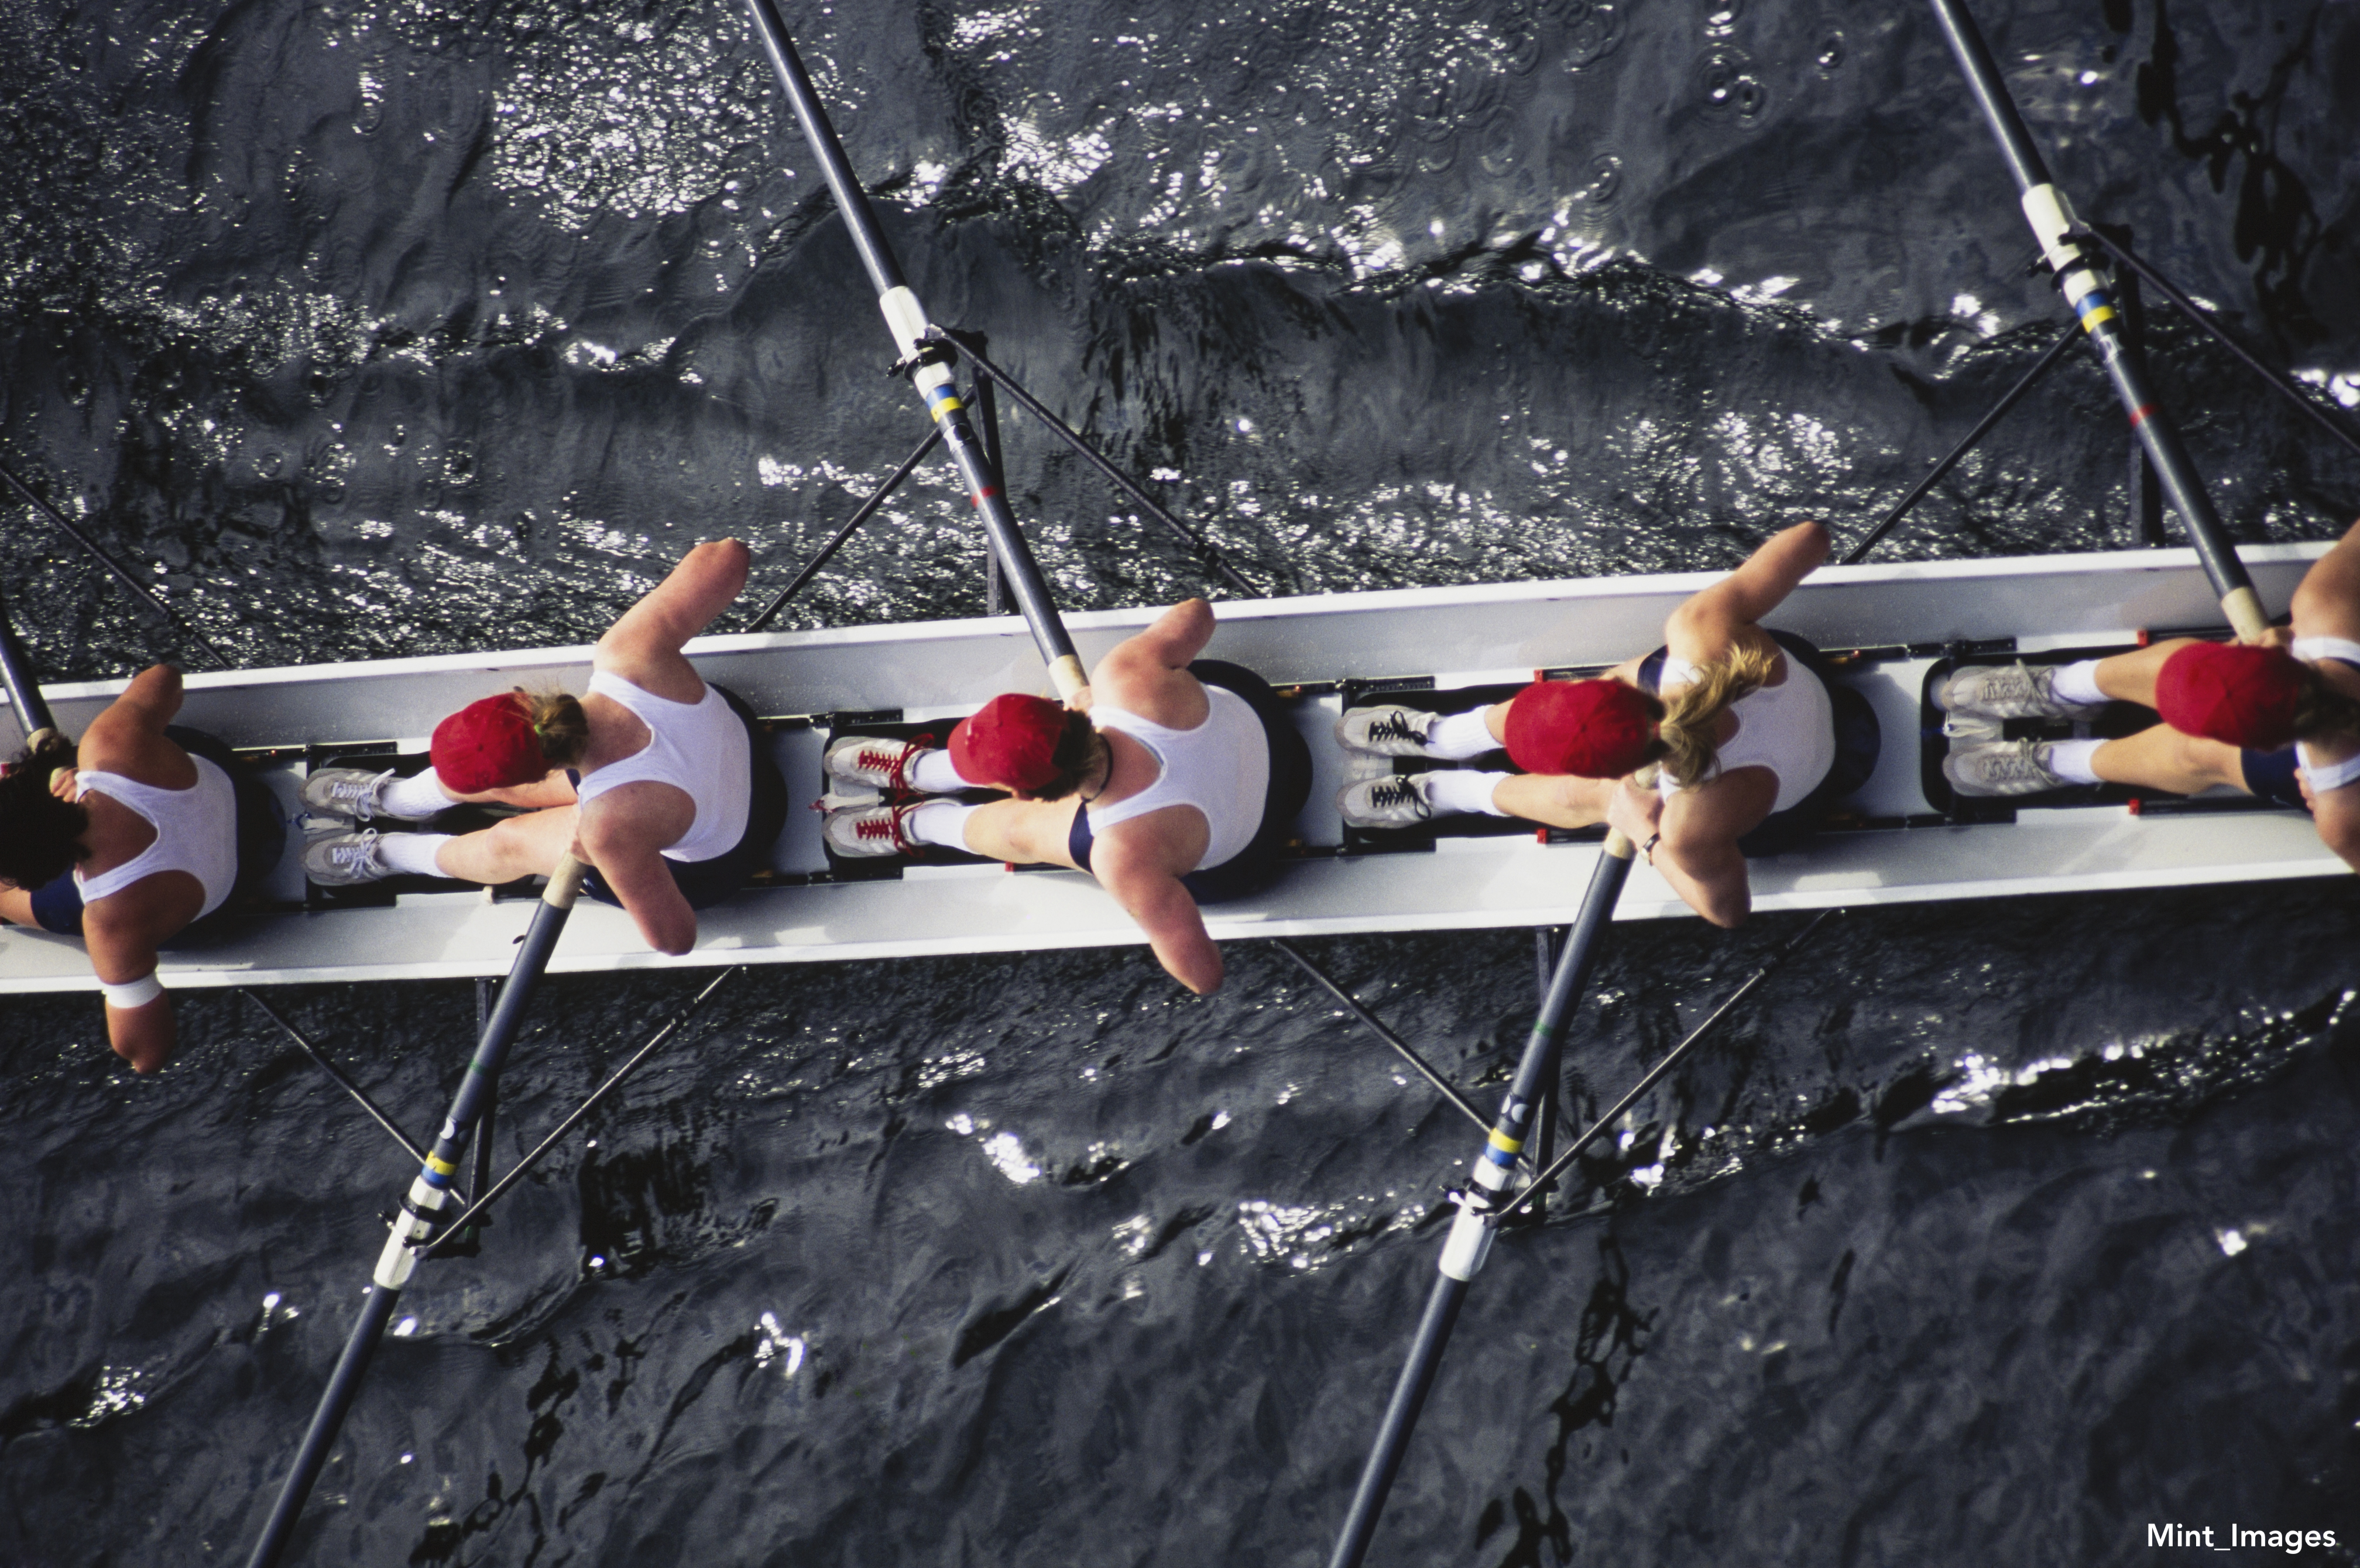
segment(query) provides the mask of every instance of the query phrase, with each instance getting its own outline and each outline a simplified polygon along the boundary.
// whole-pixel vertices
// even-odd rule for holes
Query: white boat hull
[[[1822,833],[1797,853],[1752,863],[1754,909],[1772,910],[2342,875],[2300,811],[2162,814],[2087,807],[2020,812],[2013,823]],[[1279,686],[1430,676],[1438,688],[1524,681],[1536,670],[1609,664],[1655,645],[1665,615],[1713,573],[1381,592],[1223,604],[1210,655],[1251,667]],[[1111,945],[1142,942],[1136,928],[1081,874],[956,866],[909,867],[899,880],[751,888],[701,915],[698,946],[678,958],[650,953],[619,909],[578,906],[550,967],[554,973],[849,960]],[[2214,626],[2222,617],[2191,551],[2173,550],[1825,569],[1799,588],[1775,621],[1831,649],[2013,638],[2020,648],[2130,645],[2141,629]],[[1215,939],[1525,926],[1570,921],[1599,852],[1588,844],[1546,844],[1535,836],[1438,840],[1432,853],[1328,855],[1297,863],[1265,894],[1207,911]],[[770,717],[898,708],[912,721],[958,716],[1002,690],[1044,690],[1045,673],[1020,621],[1003,618],[702,639],[690,648],[698,667]],[[435,722],[456,706],[509,684],[581,683],[590,650],[569,648],[189,676],[182,720],[242,749],[389,741],[421,751]],[[161,975],[172,987],[501,975],[534,905],[473,892],[406,895],[391,907],[257,915],[216,947],[165,955]],[[1887,659],[1850,678],[1878,709],[1885,733],[1879,769],[1853,803],[1873,819],[1919,817],[1918,688],[1931,657]],[[79,942],[11,928],[0,935],[0,992],[94,989]],[[1339,700],[1330,692],[1298,706],[1317,776],[1297,831],[1316,851],[1344,836],[1331,800],[1342,761],[1327,732]],[[2253,547],[2243,553],[2267,605],[2281,608],[2322,544]],[[1066,624],[1087,662],[1153,617],[1147,610],[1074,614]],[[815,813],[796,811],[774,854],[774,869],[791,878],[825,869]],[[1633,869],[1616,917],[1645,920],[1689,912],[1644,865]],[[801,727],[775,737],[792,790],[816,795],[821,732]],[[121,688],[115,682],[47,688],[61,725],[76,734]],[[299,900],[301,878],[291,850],[278,892]],[[277,780],[290,805],[300,763],[289,762]]]

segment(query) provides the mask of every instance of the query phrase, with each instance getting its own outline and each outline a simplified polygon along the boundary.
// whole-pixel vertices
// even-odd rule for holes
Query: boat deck
[[[1752,863],[1754,909],[1775,910],[2343,874],[2301,813],[2223,802],[2037,804],[1959,822],[1926,792],[1926,677],[1954,653],[2127,648],[2142,630],[2199,630],[2220,619],[2191,551],[2175,550],[1826,569],[1802,585],[1775,619],[1830,651],[1863,650],[1839,679],[1867,695],[1883,726],[1880,766],[1835,823],[1797,852]],[[1570,921],[1599,852],[1593,839],[1499,823],[1435,834],[1347,834],[1333,801],[1348,764],[1330,731],[1349,691],[1515,686],[1540,671],[1603,667],[1654,645],[1668,611],[1713,573],[1388,592],[1224,604],[1209,655],[1249,665],[1288,693],[1316,763],[1312,795],[1297,823],[1300,855],[1264,894],[1207,910],[1216,939],[1530,926]],[[1142,938],[1085,875],[983,864],[836,866],[823,850],[817,813],[795,810],[772,855],[771,879],[702,913],[697,948],[676,958],[650,953],[621,910],[583,902],[550,966],[558,972],[849,960],[1123,944]],[[690,648],[700,669],[772,719],[772,744],[798,801],[822,792],[820,757],[835,724],[955,720],[1001,690],[1043,690],[1045,675],[1020,621],[1011,618],[701,639]],[[574,648],[191,676],[182,720],[259,757],[291,810],[305,769],[360,754],[419,753],[442,713],[508,683],[579,683],[590,650]],[[161,975],[179,987],[504,975],[534,902],[519,891],[360,889],[348,898],[304,887],[296,833],[273,892],[279,903],[210,948],[166,953]],[[0,935],[0,991],[94,989],[79,942],[12,928]],[[2323,545],[2257,546],[2245,554],[2266,604],[2281,604]],[[1076,614],[1066,619],[1087,660],[1153,618],[1141,610]],[[1616,917],[1649,920],[1689,912],[1644,865],[1634,867]],[[60,723],[76,734],[121,687],[114,682],[48,688]]]

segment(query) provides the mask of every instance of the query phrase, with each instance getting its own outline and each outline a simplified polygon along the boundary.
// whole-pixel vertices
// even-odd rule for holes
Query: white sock
[[[1499,783],[1510,776],[1506,773],[1439,768],[1426,775],[1428,800],[1437,813],[1480,813],[1503,817],[1510,814],[1493,804],[1493,792]]]
[[[903,830],[906,834],[921,843],[963,851],[967,849],[965,834],[966,822],[980,806],[968,806],[951,801],[929,801],[911,811],[903,820]]]
[[[1489,703],[1466,712],[1441,718],[1430,729],[1426,744],[1428,754],[1453,760],[1465,760],[1500,748],[1502,744],[1491,735],[1485,718]]]
[[[2052,676],[2051,691],[2060,701],[2082,704],[2095,705],[2103,703],[2109,700],[2097,685],[2095,675],[2099,659],[2087,659],[2057,669]]]
[[[442,789],[436,771],[432,767],[418,775],[388,780],[379,792],[378,814],[408,820],[423,819],[447,809],[456,802]]]
[[[958,773],[948,749],[929,749],[923,752],[916,762],[906,773],[911,785],[920,792],[931,794],[954,793],[976,787]]]
[[[378,857],[392,874],[433,877],[446,877],[435,860],[441,846],[453,841],[453,835],[428,833],[386,833],[379,836],[376,846]]]
[[[2070,784],[2094,785],[2103,782],[2090,766],[2094,752],[2107,742],[2098,739],[2058,741],[2049,745],[2047,764],[2051,772]]]

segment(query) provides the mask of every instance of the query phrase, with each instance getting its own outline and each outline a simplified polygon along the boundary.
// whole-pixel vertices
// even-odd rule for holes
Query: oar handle
[[[2084,231],[2063,191],[2053,183],[1988,49],[1961,0],[1931,0],[1939,25],[2019,190],[2022,211],[2060,288],[2103,361],[2130,422],[2183,523],[2228,620],[2240,637],[2253,637],[2267,629],[2268,618],[2174,429],[2153,397],[2135,348],[2125,333],[2092,249],[2078,235]]]

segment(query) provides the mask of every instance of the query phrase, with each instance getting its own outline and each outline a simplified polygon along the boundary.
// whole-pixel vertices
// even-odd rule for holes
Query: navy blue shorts
[[[1199,906],[1247,896],[1267,885],[1279,873],[1279,854],[1308,794],[1310,773],[1309,750],[1283,710],[1273,691],[1255,673],[1223,660],[1199,659],[1189,670],[1203,683],[1231,691],[1247,702],[1262,723],[1270,752],[1269,779],[1262,822],[1250,844],[1218,866],[1196,869],[1180,879]],[[1094,836],[1086,806],[1077,808],[1069,832],[1068,855],[1082,870],[1088,871]]]
[[[2267,752],[2240,749],[2241,766],[2247,790],[2257,798],[2308,811],[2296,778],[2299,763],[2298,753],[2291,745],[2278,751]]]
[[[236,873],[231,892],[219,908],[158,945],[166,951],[209,941],[243,896],[261,886],[277,866],[285,849],[286,815],[271,789],[237,760],[230,748],[212,735],[181,726],[166,726],[165,735],[192,756],[202,757],[221,768],[232,783],[235,806]],[[82,936],[83,904],[81,889],[70,869],[30,895],[34,915],[41,928],[63,935]]]
[[[784,825],[787,803],[786,785],[750,708],[734,693],[716,685],[712,688],[720,693],[745,726],[748,736],[751,776],[747,824],[739,841],[727,851],[705,860],[691,862],[664,859],[679,890],[693,910],[709,907],[732,895],[762,866]],[[582,890],[594,900],[618,908],[623,906],[593,870],[585,874]],[[579,772],[569,768],[567,777],[579,788]]]

